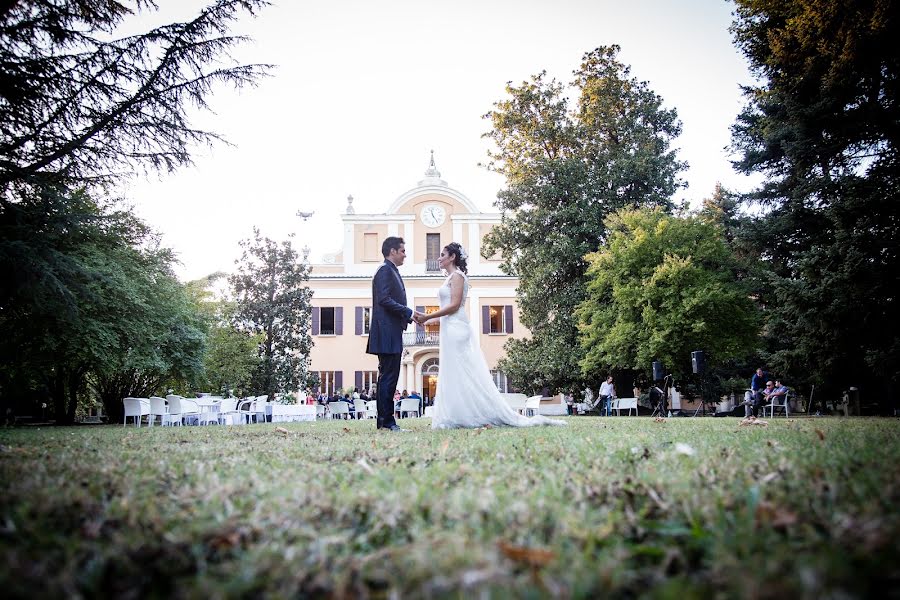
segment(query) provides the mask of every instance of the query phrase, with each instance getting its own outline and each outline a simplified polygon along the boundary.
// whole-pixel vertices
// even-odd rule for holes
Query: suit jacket
[[[413,311],[406,305],[407,301],[404,284],[397,268],[392,262],[386,260],[374,274],[372,289],[372,311],[366,352],[370,354],[400,354],[402,350],[402,334],[411,319]]]

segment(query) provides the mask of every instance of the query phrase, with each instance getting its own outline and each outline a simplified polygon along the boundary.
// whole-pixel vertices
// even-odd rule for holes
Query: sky
[[[255,17],[242,19],[232,30],[254,38],[234,53],[236,60],[276,65],[259,86],[238,91],[220,87],[209,100],[214,112],[197,113],[194,124],[220,133],[232,144],[196,148],[195,165],[171,174],[137,178],[122,191],[139,216],[160,232],[163,245],[173,248],[181,261],[175,273],[185,282],[218,271],[233,272],[241,240],[251,237],[253,226],[275,241],[291,238],[295,248],[309,247],[311,263],[339,250],[343,239],[340,216],[351,194],[356,213],[381,213],[424,177],[432,149],[441,177],[485,212],[496,212],[493,201],[505,181],[478,164],[487,162],[489,122],[483,118],[504,95],[507,81],[517,85],[542,71],[568,84],[584,53],[602,45],[621,45],[620,60],[678,113],[684,131],[674,142],[679,158],[690,165],[681,177],[688,185],[673,198],[697,205],[719,182],[736,191],[750,190],[757,182],[733,172],[729,150],[730,128],[744,103],[740,88],[753,80],[728,31],[733,5],[723,0],[336,0],[278,0]],[[142,27],[191,18],[205,2],[199,0],[160,0],[160,13],[140,16]],[[307,222],[295,216],[298,210],[315,212]]]

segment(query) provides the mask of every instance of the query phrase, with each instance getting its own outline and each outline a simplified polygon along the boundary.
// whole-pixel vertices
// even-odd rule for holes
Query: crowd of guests
[[[756,371],[752,377],[750,383],[750,389],[745,393],[745,397],[742,403],[745,407],[745,414],[748,416],[758,417],[761,408],[770,404],[775,400],[775,404],[784,403],[789,390],[779,379],[774,378],[760,367]]]
[[[362,391],[344,392],[343,396],[338,389],[331,395],[321,392],[316,395],[313,394],[311,390],[307,390],[305,401],[307,405],[313,405],[318,404],[326,406],[330,403],[340,401],[347,402],[352,419],[355,415],[356,409],[355,404],[357,400],[366,401],[376,399],[376,391],[374,385],[367,390],[363,389]],[[399,411],[401,400],[408,398],[413,398],[419,400],[421,406],[422,398],[416,390],[409,393],[405,390],[397,390],[394,395],[395,411],[395,415],[399,415]],[[426,405],[431,403],[426,401]]]

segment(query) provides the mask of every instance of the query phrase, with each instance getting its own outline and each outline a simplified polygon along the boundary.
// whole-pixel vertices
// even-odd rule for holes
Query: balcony
[[[441,271],[439,264],[439,259],[426,259],[425,263],[426,267],[426,273],[437,273]]]
[[[439,332],[414,331],[412,332],[403,332],[403,347],[420,346],[439,346]]]

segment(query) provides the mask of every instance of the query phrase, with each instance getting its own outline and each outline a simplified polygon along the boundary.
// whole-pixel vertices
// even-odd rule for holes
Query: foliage
[[[4,391],[21,385],[32,391],[31,402],[41,402],[43,394],[52,397],[56,419],[72,422],[80,393],[86,392],[89,373],[111,416],[121,414],[121,398],[135,392],[153,390],[162,376],[177,375],[191,378],[199,372],[204,340],[203,327],[171,269],[173,258],[168,250],[159,248],[151,231],[128,212],[99,205],[84,193],[66,194],[64,190],[49,187],[41,195],[29,195],[20,202],[0,206],[0,278],[9,283],[0,294],[0,386]]]
[[[308,267],[300,261],[289,240],[279,244],[268,238],[263,238],[258,229],[254,228],[254,238],[240,242],[243,252],[236,273],[229,278],[237,301],[232,323],[240,330],[261,335],[263,339],[258,349],[261,363],[254,377],[254,386],[274,399],[276,392],[285,393],[310,387],[309,357],[312,347],[311,324],[311,302],[312,292],[305,284],[309,277]]]
[[[96,180],[109,180],[140,167],[171,171],[190,162],[190,146],[221,139],[217,134],[190,127],[187,111],[192,107],[207,108],[206,98],[215,86],[223,84],[239,87],[253,83],[267,70],[265,65],[227,65],[230,50],[245,38],[227,34],[227,28],[244,12],[252,14],[267,3],[262,0],[216,0],[189,22],[163,25],[146,32],[115,38],[114,34],[129,18],[156,9],[153,0],[21,0],[0,5],[0,191],[8,193],[11,187],[29,185],[37,178],[76,188]]]
[[[233,395],[240,397],[251,395],[253,388],[253,377],[261,365],[258,350],[265,342],[263,334],[252,334],[234,327],[232,321],[235,308],[232,303],[224,303],[221,307],[221,318],[210,328],[208,350],[205,357],[205,376],[204,389],[213,390],[227,397]]]
[[[522,320],[532,333],[529,340],[510,340],[501,367],[519,387],[580,388],[578,332],[573,310],[585,299],[585,255],[598,249],[605,237],[604,217],[625,206],[671,206],[670,198],[679,186],[677,175],[684,167],[669,144],[681,132],[675,111],[662,108],[662,99],[641,82],[630,76],[630,68],[617,60],[618,46],[602,47],[586,54],[572,84],[579,97],[571,111],[564,86],[555,80],[547,81],[543,72],[518,86],[506,85],[507,99],[495,103],[495,109],[486,115],[493,129],[485,135],[496,144],[488,167],[506,177],[506,188],[498,193],[496,205],[503,214],[501,223],[485,237],[485,256],[500,251],[506,272],[519,277],[518,297]]]
[[[587,299],[579,306],[577,313],[584,357],[580,364],[585,376],[608,367],[635,368],[649,374],[653,360],[661,360],[676,377],[690,373],[690,352],[705,349],[710,364],[746,354],[753,346],[759,331],[759,316],[744,287],[736,279],[731,255],[719,226],[695,216],[676,217],[667,215],[659,209],[622,210],[606,219],[608,238],[600,251],[589,255]]]
[[[741,171],[765,173],[767,182],[744,201],[764,209],[746,230],[768,269],[765,279],[770,366],[794,380],[815,382],[837,394],[848,385],[856,385],[873,396],[896,383],[900,367],[900,337],[896,291],[900,278],[897,233],[900,222],[900,137],[896,134],[900,115],[900,47],[895,43],[900,29],[900,5],[886,0],[794,0],[788,1],[738,0],[732,33],[761,83],[745,89],[748,102],[733,129],[733,143],[740,156],[737,166]]]
[[[884,457],[900,453],[900,422],[887,419],[774,419],[768,427],[738,427],[736,418],[653,420],[648,418],[568,418],[568,428],[432,431],[426,419],[404,419],[410,434],[376,435],[372,420],[219,427],[108,427],[0,429],[0,507],[5,529],[0,542],[0,583],[8,597],[334,597],[783,598],[880,597],[900,576],[899,518],[900,466]],[[784,576],[799,567],[803,576]]]

